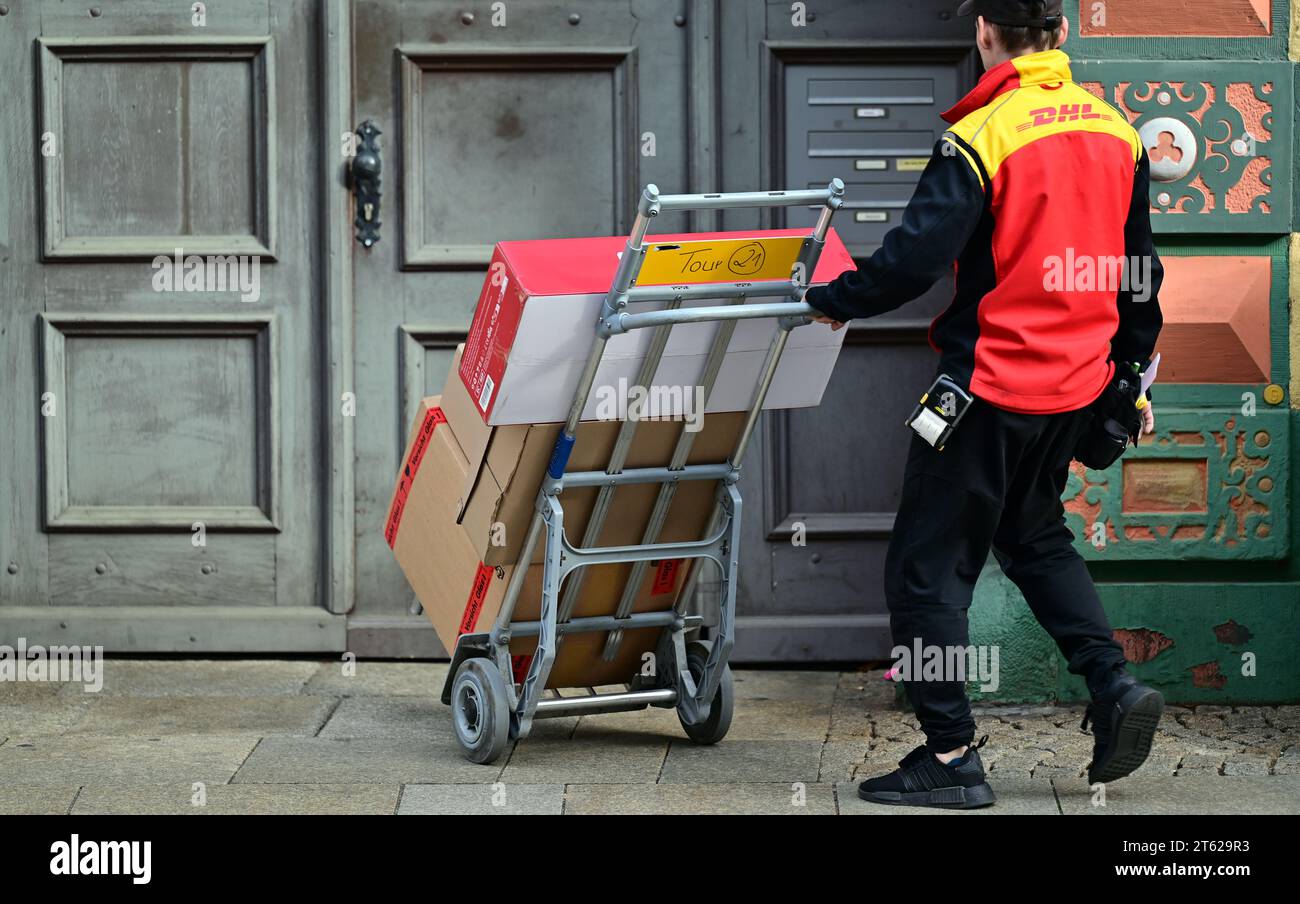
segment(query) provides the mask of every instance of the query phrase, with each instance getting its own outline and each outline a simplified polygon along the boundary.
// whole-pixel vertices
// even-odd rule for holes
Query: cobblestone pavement
[[[233,813],[732,813],[897,815],[917,811],[866,804],[855,797],[855,782],[888,769],[922,740],[915,719],[895,704],[894,688],[875,672],[737,670],[736,716],[726,740],[708,749],[688,743],[671,709],[545,721],[492,766],[475,766],[462,758],[451,735],[448,710],[437,699],[447,666],[427,663],[358,663],[350,677],[339,662],[109,660],[98,694],[70,684],[0,682],[0,813],[208,812]],[[1000,803],[976,814],[1042,813],[1053,814],[1300,812],[1300,706],[1169,708],[1150,759],[1136,775],[1097,791],[1083,779],[1092,740],[1078,730],[1083,707],[980,707],[976,717],[989,742],[982,752]]]

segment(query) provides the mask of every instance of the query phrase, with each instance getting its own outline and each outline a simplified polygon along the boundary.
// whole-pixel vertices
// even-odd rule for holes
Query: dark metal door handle
[[[380,240],[379,231],[381,224],[379,217],[381,193],[380,189],[382,164],[376,139],[381,133],[371,120],[366,120],[356,130],[359,141],[355,155],[352,159],[349,168],[350,180],[355,199],[356,213],[354,224],[356,228],[356,239],[368,249]]]

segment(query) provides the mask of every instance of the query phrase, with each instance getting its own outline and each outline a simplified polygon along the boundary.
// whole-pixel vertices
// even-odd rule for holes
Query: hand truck
[[[498,758],[510,740],[529,736],[534,719],[674,707],[690,740],[711,745],[726,736],[733,710],[733,690],[728,661],[734,642],[735,605],[741,520],[740,466],[791,331],[810,322],[813,309],[802,300],[824,246],[834,212],[843,205],[844,183],[834,178],[825,189],[661,196],[653,183],[644,189],[616,276],[602,306],[588,358],[537,497],[536,509],[500,612],[490,631],[460,636],[440,699],[452,707],[455,736],[469,761],[487,764]],[[640,329],[654,330],[636,385],[651,386],[674,324],[714,322],[720,324],[706,359],[702,381],[706,403],[739,319],[777,318],[779,327],[766,355],[752,401],[732,455],[724,463],[686,465],[695,434],[683,428],[668,467],[623,469],[638,422],[623,420],[606,470],[565,473],[577,431],[609,337]],[[787,280],[637,287],[650,220],[662,212],[801,206],[821,206],[814,230],[803,242],[791,277]],[[625,629],[662,628],[655,662],[672,664],[649,681],[635,674],[624,692],[547,697],[543,694],[561,636],[581,632],[607,632],[603,656],[612,659]],[[687,605],[698,586],[701,563],[696,562],[672,610],[652,612],[631,611],[649,562],[674,558],[712,561],[721,573],[715,637],[712,641],[686,640],[686,633],[702,625],[703,616],[687,613]],[[656,542],[679,481],[717,481],[718,499],[704,540],[681,543]],[[658,483],[660,490],[639,546],[595,547],[617,486]],[[633,566],[614,616],[572,617],[586,566],[629,562]],[[580,548],[565,536],[562,492],[567,486],[600,488]],[[521,622],[511,621],[531,560],[545,538],[540,619]],[[512,637],[535,637],[538,644],[522,682],[516,687],[510,651]],[[663,302],[664,308],[635,313],[624,310],[631,302]],[[725,298],[725,305],[681,308],[683,301]],[[785,298],[783,302],[747,304],[749,298]]]

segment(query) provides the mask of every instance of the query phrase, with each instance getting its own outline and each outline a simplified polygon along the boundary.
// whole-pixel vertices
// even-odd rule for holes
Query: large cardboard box
[[[627,240],[621,237],[502,242],[496,246],[466,343],[467,347],[458,371],[481,418],[489,425],[548,423],[565,420],[594,336],[594,327]],[[638,285],[684,285],[789,279],[806,231],[798,229],[658,236],[649,244]],[[845,336],[820,323],[794,330],[764,405],[771,409],[818,406]],[[746,410],[778,324],[773,319],[739,321],[708,405],[708,413]],[[673,330],[652,387],[651,405],[694,401],[717,323],[681,324]],[[651,340],[651,330],[638,330],[609,339],[582,421],[610,419],[606,411],[623,411],[633,393],[638,370]],[[810,283],[824,284],[855,265],[838,236],[832,229]],[[632,313],[664,307],[662,303],[638,303],[627,306]],[[726,304],[718,298],[689,301],[687,307]]]
[[[421,403],[393,493],[384,535],[445,648],[452,652],[460,634],[489,630],[497,617],[515,566],[485,564],[466,531],[455,522],[459,494],[471,467],[448,422],[438,397],[429,397]],[[654,651],[661,633],[659,628],[626,631],[618,656],[610,663],[601,658],[605,633],[575,634],[563,639],[547,687],[583,687],[626,682],[642,668],[646,654]],[[630,565],[607,565],[590,567],[574,614],[578,616],[614,614]],[[672,607],[688,572],[678,560],[652,563],[639,592],[633,611],[662,611]],[[542,565],[531,564],[514,615],[515,621],[537,619],[540,613]],[[518,678],[525,672],[536,646],[536,638],[517,638],[510,644]],[[679,534],[684,527],[674,523],[672,530]]]
[[[518,559],[535,507],[538,492],[562,425],[556,424],[486,426],[457,373],[465,346],[459,346],[440,404],[468,463],[468,473],[460,489],[455,516],[468,535],[477,553],[487,565],[512,564]],[[642,543],[644,527],[658,491],[658,485],[620,486],[598,545],[626,545]],[[678,486],[660,542],[679,542],[699,539],[716,498],[715,482],[685,482]],[[702,418],[687,464],[726,462],[734,450],[746,414],[732,411]],[[683,425],[681,421],[641,421],[624,467],[629,468],[668,466]],[[603,470],[608,464],[622,422],[585,422],[579,425],[568,471]],[[595,488],[569,488],[563,492],[566,532],[574,545],[580,545],[599,490]],[[544,551],[539,547],[533,560],[540,562]]]

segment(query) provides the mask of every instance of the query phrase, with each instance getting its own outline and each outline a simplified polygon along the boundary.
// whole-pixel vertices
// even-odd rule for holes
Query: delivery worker
[[[947,273],[956,276],[955,297],[930,328],[930,342],[940,355],[938,379],[910,424],[914,431],[886,567],[885,587],[895,648],[947,651],[969,647],[967,609],[990,548],[1064,655],[1070,672],[1085,677],[1092,699],[1083,727],[1091,721],[1095,742],[1088,780],[1101,783],[1128,775],[1145,760],[1163,708],[1163,696],[1125,673],[1125,660],[1064,517],[1062,498],[1071,459],[1090,430],[1098,430],[1097,405],[1120,389],[1132,391],[1127,404],[1132,436],[1155,429],[1153,409],[1138,399],[1135,372],[1146,368],[1163,322],[1157,296],[1163,276],[1149,224],[1149,162],[1143,143],[1125,115],[1074,83],[1063,45],[1070,29],[1059,0],[965,0],[957,14],[975,17],[976,42],[987,72],[969,94],[943,116],[948,124],[899,224],[863,266],[806,293],[806,301],[836,330],[852,319],[886,313],[923,294]],[[975,725],[961,675],[926,676],[915,662],[901,676],[926,740],[890,773],[862,783],[859,796],[881,803],[960,808],[993,804],[975,742]],[[1123,429],[1117,455],[1129,441]]]

